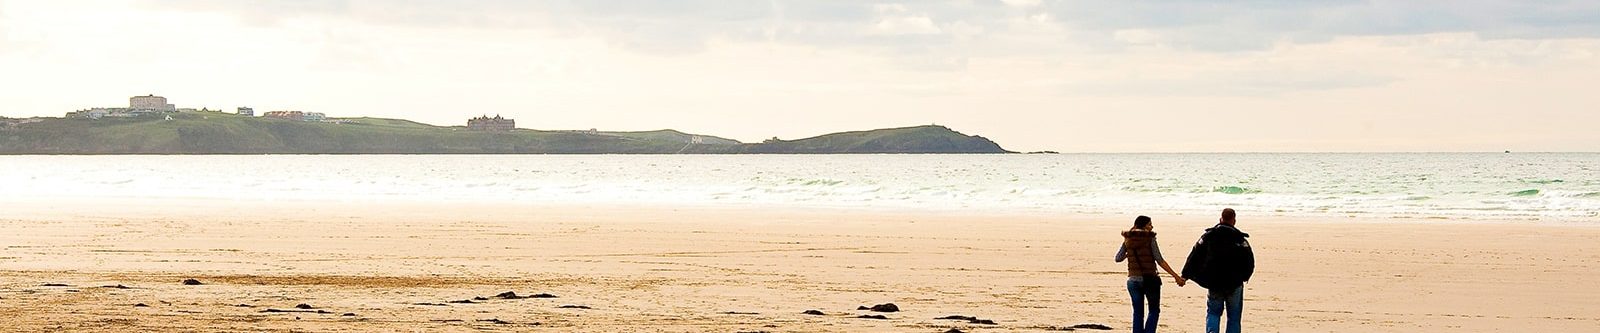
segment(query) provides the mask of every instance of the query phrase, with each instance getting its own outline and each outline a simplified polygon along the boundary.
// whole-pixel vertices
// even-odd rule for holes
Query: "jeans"
[[[1128,280],[1127,285],[1128,291],[1132,299],[1133,311],[1133,321],[1132,328],[1134,333],[1155,333],[1159,316],[1160,280],[1149,281]],[[1145,306],[1148,299],[1148,317],[1146,317],[1147,312]]]
[[[1240,285],[1237,289],[1229,291],[1221,290],[1209,290],[1207,301],[1206,333],[1219,333],[1222,313],[1227,311],[1227,333],[1237,333],[1241,332],[1242,303],[1244,286]]]

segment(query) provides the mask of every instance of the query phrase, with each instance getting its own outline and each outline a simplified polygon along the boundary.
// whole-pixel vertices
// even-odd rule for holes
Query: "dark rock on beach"
[[[144,303],[138,303],[133,305],[135,307],[148,307],[150,306]]]
[[[899,307],[892,303],[881,304],[875,305],[871,307],[861,306],[856,309],[858,310],[869,310],[875,312],[896,312],[900,311]]]
[[[1113,328],[1105,325],[1093,323],[1086,323],[1063,327],[1059,326],[1055,326],[1041,327],[1044,329],[1050,331],[1074,331],[1082,329],[1083,330],[1112,330]]]
[[[494,296],[495,298],[506,299],[512,299],[535,298],[557,298],[557,296],[547,293],[543,293],[526,296],[517,295],[514,291],[507,291]]]
[[[966,321],[973,324],[998,325],[992,320],[986,319],[982,319],[970,316],[954,315],[949,316],[934,318],[934,319],[945,320],[959,320]]]
[[[456,300],[448,301],[445,303],[460,304],[472,304],[476,303],[476,302],[470,299],[466,299],[464,300]]]
[[[121,289],[132,289],[129,287],[121,284],[118,284],[114,285],[110,285],[102,286],[102,288]]]
[[[496,318],[493,318],[489,319],[481,319],[477,321],[482,322],[486,322],[494,324],[511,324],[511,322],[504,321]]]
[[[802,312],[802,314],[811,315],[819,315],[817,316],[825,315],[825,313],[819,310],[805,310],[807,311]]]
[[[302,303],[295,306],[293,306],[297,309],[314,309],[316,308],[308,304]]]
[[[572,305],[568,304],[570,305],[562,305],[557,307],[557,308],[566,309],[592,309],[591,307],[582,305]]]
[[[41,285],[43,287],[69,287],[70,285],[58,283],[46,283]]]
[[[885,320],[890,319],[885,316],[881,315],[861,315],[854,318],[869,319],[874,319]]]
[[[298,309],[294,310],[286,309],[276,309],[269,308],[259,312],[268,313],[308,313],[329,314],[333,313],[325,310],[316,310]]]
[[[943,332],[944,333],[966,333],[956,328],[952,328]]]
[[[200,285],[204,284],[195,279],[190,278],[192,279],[186,279],[182,281],[183,286],[184,285]]]

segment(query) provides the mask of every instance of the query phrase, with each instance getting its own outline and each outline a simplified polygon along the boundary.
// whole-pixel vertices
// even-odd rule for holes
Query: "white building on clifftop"
[[[173,104],[169,104],[165,97],[157,96],[151,94],[144,96],[135,96],[130,98],[130,109],[137,110],[165,111],[169,112],[177,110]]]
[[[136,117],[147,114],[174,112],[179,110],[164,97],[151,95],[129,97],[129,107],[97,108],[85,109],[67,113],[65,117],[69,118],[92,119],[99,119],[103,117],[123,118]]]

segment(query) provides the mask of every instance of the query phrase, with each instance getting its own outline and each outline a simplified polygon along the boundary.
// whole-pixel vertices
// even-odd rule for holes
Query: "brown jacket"
[[[1126,252],[1128,272],[1128,276],[1150,276],[1157,275],[1158,269],[1155,255],[1152,250],[1152,243],[1155,239],[1156,233],[1152,231],[1135,229],[1122,232],[1124,239],[1123,246]]]

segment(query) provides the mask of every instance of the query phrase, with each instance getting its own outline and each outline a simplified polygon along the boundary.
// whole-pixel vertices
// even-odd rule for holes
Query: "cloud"
[[[299,0],[254,0],[223,2],[196,0],[143,0],[145,8],[223,13],[254,24],[278,24],[298,18],[319,17],[368,24],[427,28],[536,29],[556,34],[600,36],[617,45],[647,53],[683,54],[701,51],[707,42],[713,41],[794,43],[822,47],[871,47],[886,44],[939,42],[924,37],[943,34],[940,17],[965,19],[961,37],[971,37],[974,28],[999,19],[998,5],[948,3],[878,4],[846,0],[794,1],[720,1],[698,0],[668,1],[418,1],[402,2],[367,0],[323,1]],[[885,36],[906,36],[906,40],[888,40]]]
[[[1063,24],[1080,31],[1097,31],[1109,34],[1130,30],[1152,31],[1168,37],[1163,42],[1172,47],[1209,52],[1229,52],[1267,49],[1278,43],[1316,43],[1342,36],[1388,36],[1438,33],[1471,32],[1488,39],[1600,38],[1600,1],[1521,1],[1499,0],[1449,1],[1210,1],[1114,2],[1068,0],[1043,4],[1043,9],[1056,15]]]
[[[881,18],[868,32],[875,35],[921,35],[940,34],[944,32],[927,16],[896,16]]]
[[[1022,7],[1031,7],[1040,5],[1043,2],[1040,0],[1001,0],[1001,2],[1009,6]]]
[[[254,25],[281,25],[306,20],[345,22],[325,29],[344,36],[349,27],[372,26],[424,30],[520,31],[511,35],[538,38],[599,39],[609,46],[649,56],[685,57],[704,54],[714,45],[754,44],[799,46],[803,49],[841,51],[881,59],[888,68],[917,71],[966,71],[974,65],[1012,61],[1054,62],[1089,57],[1112,66],[1137,67],[1133,61],[1115,58],[1160,49],[1163,58],[1145,60],[1159,62],[1210,54],[1226,54],[1263,61],[1254,65],[1269,71],[1245,73],[1220,70],[1183,77],[1148,77],[1103,80],[1105,87],[1069,86],[1068,90],[1101,93],[1136,91],[1210,95],[1273,95],[1293,91],[1311,91],[1387,85],[1405,77],[1359,66],[1309,73],[1302,69],[1277,72],[1274,50],[1295,46],[1326,44],[1345,37],[1388,36],[1391,42],[1407,40],[1406,36],[1436,36],[1419,39],[1414,51],[1441,61],[1463,65],[1527,65],[1555,57],[1580,57],[1590,53],[1569,49],[1558,52],[1507,51],[1507,45],[1488,46],[1483,43],[1496,40],[1526,41],[1530,49],[1551,38],[1600,38],[1600,2],[1560,1],[1533,3],[1498,0],[1446,1],[1227,1],[1175,0],[1155,2],[1110,2],[1079,0],[1029,1],[954,1],[882,3],[841,0],[793,1],[789,0],[745,1],[692,0],[672,1],[619,0],[609,1],[421,0],[400,2],[380,0],[246,0],[223,2],[196,0],[142,0],[146,8],[222,13]],[[350,57],[381,53],[330,45],[328,54]],[[337,44],[359,45],[363,41],[357,35]],[[1440,34],[1469,37],[1439,39]]]
[[[944,33],[942,22],[964,22],[970,26],[999,27],[1014,19],[1046,15],[1084,39],[1076,42],[1116,49],[1086,35],[1101,34],[1106,41],[1131,36],[1112,37],[1119,32],[1144,31],[1164,36],[1163,45],[1206,52],[1226,52],[1263,49],[1279,43],[1315,43],[1341,36],[1377,36],[1459,32],[1471,32],[1488,39],[1600,38],[1600,2],[1576,0],[1557,1],[1476,0],[1464,1],[1367,1],[1363,0],[1279,1],[1177,0],[1153,2],[1110,2],[1090,0],[1029,0],[875,3],[845,0],[790,1],[786,0],[749,1],[686,0],[670,1],[623,0],[609,1],[422,0],[414,1],[350,0],[243,0],[222,2],[201,0],[144,0],[145,7],[230,13],[254,24],[272,24],[302,17],[338,17],[366,23],[434,27],[537,28],[603,35],[621,45],[647,52],[660,51],[672,53],[697,50],[708,40],[796,42],[825,47],[840,46],[851,47],[883,43],[885,35],[909,35],[913,44],[927,41],[914,36]],[[989,33],[1005,33],[991,27]]]
[[[1089,82],[1075,82],[1062,85],[1063,92],[1070,95],[1115,96],[1232,96],[1275,97],[1291,93],[1385,86],[1397,81],[1397,77],[1358,72],[1334,72],[1279,69],[1257,70],[1219,70],[1196,73],[1190,76],[1162,78],[1133,78],[1100,80]]]
[[[1130,44],[1154,44],[1161,41],[1161,35],[1152,31],[1143,29],[1121,29],[1113,32],[1113,38],[1118,41]]]
[[[342,0],[243,0],[221,1],[195,0],[145,0],[140,3],[144,8],[227,13],[235,16],[244,22],[257,25],[275,25],[286,19],[309,16],[346,16],[351,14],[352,1]]]
[[[7,17],[6,10],[6,0],[0,0],[0,52],[4,52],[9,48],[7,47],[10,43],[9,38]]]

